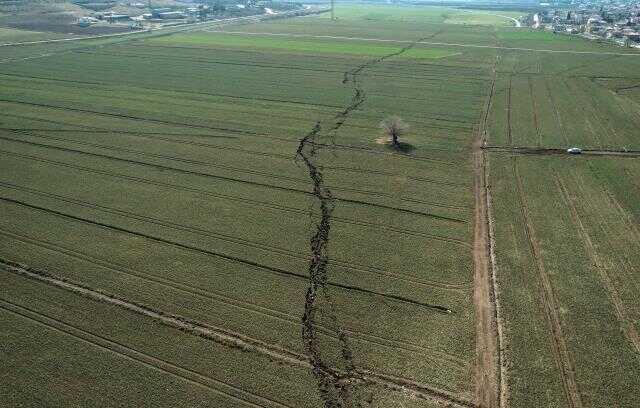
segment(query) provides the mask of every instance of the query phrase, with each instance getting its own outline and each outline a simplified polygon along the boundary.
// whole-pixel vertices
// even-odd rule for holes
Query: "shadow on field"
[[[402,153],[408,154],[413,152],[417,149],[415,146],[409,143],[404,142],[400,142],[394,146],[390,140],[378,139],[376,143],[384,146],[385,150]]]

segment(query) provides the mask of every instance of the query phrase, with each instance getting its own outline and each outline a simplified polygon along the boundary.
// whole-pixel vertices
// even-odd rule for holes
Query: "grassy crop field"
[[[640,384],[638,274],[640,168],[635,157],[638,102],[634,89],[640,53],[511,27],[518,13],[457,10],[437,7],[341,6],[334,22],[326,14],[233,25],[205,24],[183,32],[144,34],[118,38],[0,47],[0,345],[0,406],[290,407],[637,407]],[[397,114],[410,126],[399,148],[390,147],[379,126],[381,120]],[[550,154],[573,144],[595,151],[578,158]],[[491,203],[482,217],[480,197],[486,189]],[[491,263],[485,280],[478,265]],[[490,229],[485,238],[478,233],[481,224]]]

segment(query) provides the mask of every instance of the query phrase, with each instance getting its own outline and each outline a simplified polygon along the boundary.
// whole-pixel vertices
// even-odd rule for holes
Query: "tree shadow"
[[[417,149],[416,148],[415,146],[409,143],[404,142],[400,142],[396,145],[394,145],[389,141],[384,143],[385,148],[392,151],[397,152],[408,154],[413,152]]]

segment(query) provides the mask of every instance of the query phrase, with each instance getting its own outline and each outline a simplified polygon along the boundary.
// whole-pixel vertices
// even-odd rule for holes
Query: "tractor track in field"
[[[571,96],[577,100],[581,100],[580,108],[584,111],[591,111],[591,115],[587,112],[587,124],[592,133],[592,136],[596,143],[601,149],[603,145],[601,140],[599,134],[607,135],[612,134],[618,140],[618,136],[613,127],[610,127],[610,134],[606,129],[604,124],[609,125],[608,121],[601,117],[599,112],[598,103],[593,97],[592,92],[586,92],[582,89],[585,85],[581,84],[578,86],[569,86],[572,85],[576,85],[572,82],[564,81],[564,83]],[[594,132],[589,116],[590,117],[594,118],[601,129],[601,132]],[[594,84],[590,81],[581,81],[592,85]],[[592,103],[587,103],[586,100],[591,100]]]
[[[139,177],[131,176],[124,174],[116,173],[70,164],[2,150],[0,148],[0,153],[5,153],[26,159],[58,166],[102,175],[135,183],[150,185],[176,191],[211,197],[252,206],[263,209],[268,208],[274,211],[282,211],[297,214],[308,214],[307,210],[243,197],[216,193],[207,190],[181,185],[172,184]],[[465,246],[471,246],[468,242],[459,239],[431,234],[379,224],[343,217],[334,217],[334,219],[346,224],[357,225],[372,228],[381,228],[401,234],[405,234],[414,236],[418,236]]]
[[[598,274],[603,285],[609,294],[622,331],[629,342],[639,354],[640,352],[640,336],[627,315],[627,311],[621,299],[620,294],[608,273],[605,265],[600,257],[594,244],[581,219],[575,204],[575,198],[572,198],[564,183],[556,171],[554,177],[557,187],[561,191],[565,204],[569,208],[573,222],[578,228],[579,235],[585,246],[586,251],[594,268]]]
[[[617,209],[621,216],[625,219],[629,226],[637,242],[640,243],[640,231],[638,227],[634,217],[628,212],[618,200],[615,196],[605,184],[603,184],[605,192],[611,202]],[[625,167],[624,172],[629,180],[633,180],[634,175],[630,174],[630,172]],[[640,191],[639,187],[634,185],[636,191]]]
[[[532,106],[534,128],[536,132],[537,144],[538,147],[542,146],[542,137],[540,128],[538,110],[536,98],[535,96],[533,84],[529,76],[528,81],[529,90]]]
[[[549,87],[548,81],[543,81],[547,95],[548,100],[549,104],[552,108],[554,115],[555,120],[558,126],[560,132],[568,146],[568,141],[567,139],[565,127],[561,118],[561,116],[551,90]]]
[[[35,269],[0,258],[0,264],[9,272],[59,288],[93,300],[113,305],[137,314],[145,316],[186,333],[204,338],[226,346],[257,353],[285,364],[307,368],[313,367],[313,362],[306,356],[223,328],[205,324],[144,305],[110,294],[58,277],[47,272]],[[416,397],[462,407],[475,407],[471,402],[444,391],[408,379],[363,369],[359,369],[351,373],[355,381],[362,383],[375,385],[393,390],[407,392]],[[250,394],[254,397],[278,406],[287,407],[279,402],[262,397],[255,394]],[[343,377],[345,373],[329,369],[325,374],[334,377]],[[48,318],[86,333],[93,334],[58,320],[42,315]],[[251,393],[225,383],[227,386],[243,393]],[[105,341],[127,347],[106,338],[101,337]],[[218,380],[206,376],[213,381],[223,383]],[[12,303],[5,300],[0,300],[3,303]],[[159,361],[158,357],[148,356]],[[22,309],[27,309],[21,306],[14,305]],[[165,363],[172,364],[166,361],[161,360]],[[30,311],[37,314],[41,313]]]
[[[276,185],[231,177],[217,175],[173,167],[155,163],[151,163],[117,157],[104,154],[94,153],[73,149],[39,143],[22,139],[17,139],[4,136],[0,136],[0,140],[5,140],[34,146],[42,148],[63,151],[69,153],[77,154],[142,166],[179,173],[204,177],[245,184],[263,188],[285,191],[309,196],[313,196],[313,192],[301,189]],[[416,215],[420,215],[436,219],[445,220],[457,223],[466,223],[467,221],[462,219],[399,207],[390,206],[371,202],[353,199],[336,197],[336,201],[361,205],[407,213]],[[8,152],[2,150],[3,154]]]
[[[0,196],[0,201],[50,214],[59,217],[74,220],[87,224],[135,236],[159,243],[176,247],[189,251],[203,254],[250,266],[271,273],[307,280],[310,278],[306,275],[289,271],[284,269],[267,265],[251,260],[216,252],[186,244],[181,243],[164,238],[100,222],[39,206],[22,201]],[[327,282],[328,286],[349,290],[387,299],[391,299],[402,302],[431,309],[437,313],[451,313],[448,307],[417,301],[409,298],[388,293],[379,292],[351,285],[343,284],[336,282]]]
[[[165,373],[172,375],[190,383],[203,387],[213,392],[255,408],[275,407],[280,408],[295,408],[253,393],[219,380],[143,352],[97,334],[82,329],[76,326],[21,305],[16,304],[7,300],[0,299],[0,309],[4,310],[40,324],[55,331],[66,334],[80,341],[96,346],[119,356]]]
[[[138,214],[127,211],[65,196],[33,189],[5,182],[0,179],[0,186],[8,189],[26,192],[33,195],[49,198],[65,203],[93,209],[104,213],[117,215],[127,219],[131,219],[166,228],[196,234],[225,242],[286,256],[302,262],[305,258],[303,253],[271,245],[264,244],[258,241],[253,241],[240,237],[213,231],[197,227],[184,225],[170,221]],[[416,278],[373,266],[336,259],[331,261],[342,269],[382,276],[410,284],[432,287],[437,286],[437,282],[421,280]]]
[[[517,165],[517,157],[512,157],[513,171],[517,186],[519,205],[524,225],[524,231],[530,246],[531,253],[535,261],[540,287],[540,300],[550,327],[550,335],[553,354],[560,372],[561,379],[567,403],[570,408],[582,408],[582,400],[575,376],[575,368],[565,340],[559,315],[559,305],[554,293],[552,285],[544,264],[541,251],[530,216],[526,200],[524,184]]]
[[[289,324],[295,327],[299,327],[299,317],[286,312],[252,303],[245,300],[230,297],[223,293],[210,290],[206,290],[193,285],[169,278],[163,278],[121,265],[109,260],[82,253],[74,249],[65,248],[49,242],[8,231],[0,228],[0,234],[23,243],[41,248],[92,264],[111,271],[185,293],[189,295],[231,306],[246,312],[257,314]],[[381,347],[418,354],[436,363],[442,363],[454,369],[461,371],[466,370],[466,362],[460,357],[415,344],[349,329],[349,334],[359,341]],[[328,327],[318,326],[323,335],[336,338],[334,334]]]
[[[487,141],[488,121],[495,94],[496,72],[494,63],[492,81],[473,141],[473,180],[475,203],[473,235],[474,234],[473,256],[474,262],[474,281],[473,302],[475,311],[474,324],[475,329],[476,351],[474,368],[475,402],[480,408],[499,408],[507,406],[507,392],[506,380],[503,376],[506,371],[503,350],[503,334],[499,312],[498,294],[494,248],[493,231],[491,216],[491,202],[489,186],[488,159],[483,149]],[[510,98],[510,83],[507,97]]]
[[[320,209],[320,218],[314,222],[315,231],[310,240],[309,281],[302,320],[302,338],[305,352],[312,366],[312,372],[316,378],[318,390],[326,408],[355,408],[362,407],[363,392],[354,381],[361,372],[358,368],[354,357],[349,334],[338,318],[334,303],[328,287],[329,278],[327,267],[330,261],[329,246],[332,215],[336,202],[330,187],[325,184],[322,165],[318,157],[319,150],[326,148],[326,144],[319,144],[323,130],[322,122],[318,120],[310,132],[302,137],[298,146],[295,157],[304,163],[312,184],[313,192]],[[403,54],[415,46],[421,39],[406,46],[397,51],[366,62],[344,73],[342,84],[352,86],[353,94],[351,102],[335,115],[332,123],[326,131],[331,142],[330,147],[334,147],[337,133],[350,117],[366,100],[366,93],[359,80],[359,73],[390,58]],[[327,355],[317,334],[317,321],[319,315],[329,319],[339,339],[340,357],[332,357]],[[341,375],[332,373],[334,367],[341,367]],[[319,303],[322,299],[325,303],[324,310]],[[315,214],[311,211],[309,219],[313,220]],[[373,394],[366,398],[372,400]]]
[[[512,86],[513,76],[509,76],[509,80],[508,85],[506,96],[507,100],[506,107],[507,121],[506,119],[507,142],[508,146],[513,146],[512,131],[511,119],[512,113],[512,102],[511,104],[512,96]]]

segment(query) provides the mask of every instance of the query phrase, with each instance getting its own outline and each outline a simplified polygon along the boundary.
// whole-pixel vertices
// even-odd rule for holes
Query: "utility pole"
[[[335,0],[331,0],[331,20],[333,21],[335,20],[334,7]]]

